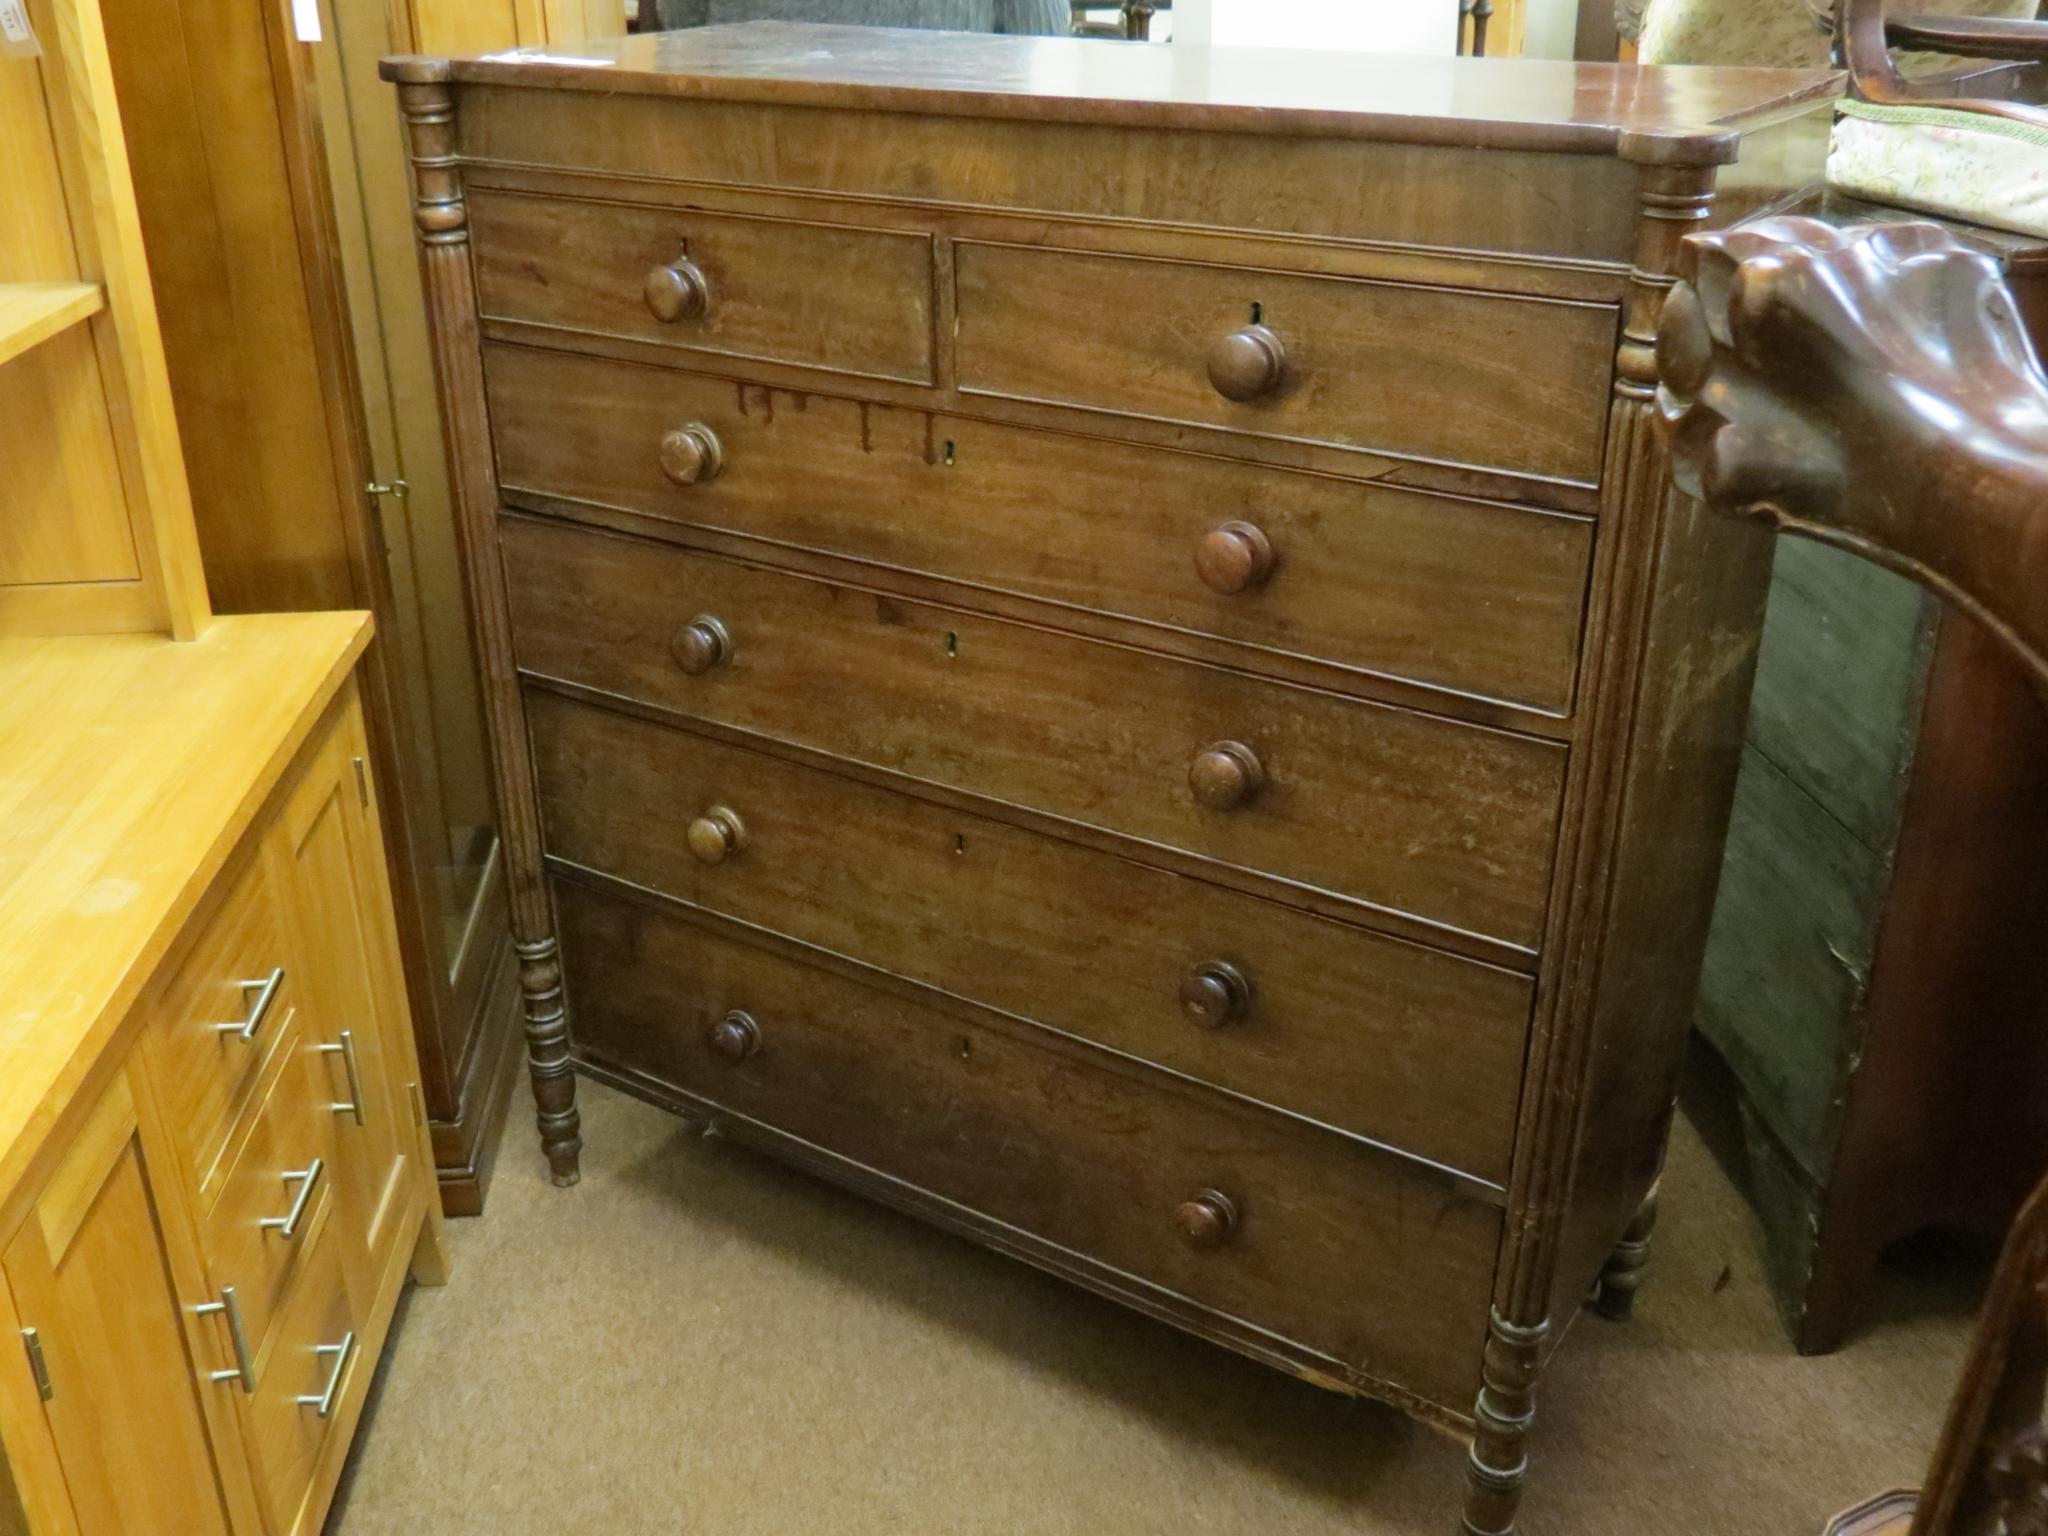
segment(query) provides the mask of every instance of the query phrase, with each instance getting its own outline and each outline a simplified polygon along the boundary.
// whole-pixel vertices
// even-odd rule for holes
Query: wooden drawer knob
[[[666,323],[703,316],[710,307],[710,289],[702,269],[684,255],[671,263],[650,269],[644,281],[643,296],[647,307],[657,320]]]
[[[723,623],[713,615],[701,614],[680,628],[672,640],[671,648],[676,663],[687,675],[701,675],[728,662],[733,649],[730,635]]]
[[[722,446],[711,428],[700,422],[694,422],[664,434],[658,446],[658,456],[662,471],[673,483],[683,486],[698,484],[715,478],[722,468]]]
[[[1211,346],[1207,359],[1207,374],[1215,390],[1229,400],[1247,402],[1270,394],[1282,384],[1286,370],[1286,352],[1280,337],[1265,325],[1255,324],[1221,337]]]
[[[1203,1028],[1218,1028],[1241,1019],[1249,1009],[1252,992],[1250,981],[1239,968],[1227,961],[1211,960],[1196,965],[1182,981],[1178,994],[1181,1007],[1190,1023]]]
[[[1244,804],[1263,785],[1264,775],[1260,762],[1250,747],[1235,741],[1220,741],[1195,754],[1189,769],[1189,784],[1197,802],[1208,809],[1226,811]]]
[[[758,1053],[762,1043],[761,1032],[756,1020],[745,1011],[733,1010],[713,1025],[708,1033],[709,1044],[718,1054],[734,1062],[745,1061]]]
[[[747,846],[747,832],[737,813],[728,807],[716,804],[690,822],[686,830],[686,841],[690,852],[698,861],[707,865],[718,865]]]
[[[1233,520],[1206,532],[1195,548],[1195,565],[1201,580],[1215,592],[1225,595],[1235,594],[1263,584],[1271,574],[1275,561],[1272,545],[1262,530],[1249,522]]]
[[[1231,1198],[1216,1189],[1204,1189],[1175,1209],[1175,1223],[1191,1247],[1213,1250],[1230,1237],[1238,1223],[1238,1211]]]

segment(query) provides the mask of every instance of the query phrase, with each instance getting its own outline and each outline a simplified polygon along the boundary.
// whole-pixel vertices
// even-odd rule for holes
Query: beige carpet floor
[[[336,1536],[479,1532],[494,1536],[923,1536],[1369,1535],[1453,1532],[1463,1449],[1388,1410],[1322,1393],[718,1140],[694,1140],[663,1113],[585,1084],[585,1179],[569,1192],[548,1187],[519,1105],[485,1216],[451,1225],[455,1279],[445,1290],[411,1292],[330,1530]],[[1754,1224],[1696,1131],[1683,1124],[1674,1147],[1652,1277],[1630,1326],[1582,1316],[1545,1382],[1524,1527],[1529,1536],[1808,1536],[1834,1510],[1884,1486],[1916,1482],[1962,1358],[1976,1272],[1891,1275],[1872,1326],[1837,1356],[1803,1361],[1791,1352],[1762,1283]]]

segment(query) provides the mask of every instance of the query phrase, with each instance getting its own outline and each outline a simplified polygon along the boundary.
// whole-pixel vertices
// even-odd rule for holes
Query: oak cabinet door
[[[276,856],[286,863],[295,946],[306,982],[301,1005],[331,1093],[345,1260],[360,1305],[368,1307],[392,1274],[420,1170],[421,1144],[412,1116],[408,1021],[380,833],[372,807],[361,715],[351,686],[307,758],[274,832]]]
[[[152,1536],[174,1529],[182,1536],[224,1536],[230,1530],[200,1394],[228,1389],[205,1380],[210,1369],[231,1367],[225,1330],[219,1331],[224,1359],[195,1361],[168,1258],[150,1169],[143,1158],[132,1088],[125,1072],[115,1078],[0,1261],[48,1395],[41,1404],[82,1536]]]

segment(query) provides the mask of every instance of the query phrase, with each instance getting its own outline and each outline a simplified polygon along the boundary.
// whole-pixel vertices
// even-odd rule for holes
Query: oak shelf
[[[4,364],[55,335],[103,311],[107,305],[103,286],[90,282],[0,283],[0,364]]]

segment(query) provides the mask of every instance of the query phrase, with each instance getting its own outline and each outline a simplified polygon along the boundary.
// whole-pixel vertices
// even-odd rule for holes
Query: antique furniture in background
[[[380,628],[363,676],[380,786],[391,809],[391,853],[423,1074],[448,1210],[464,1215],[479,1209],[518,1060],[517,1004],[473,653],[464,612],[423,311],[415,282],[400,130],[375,60],[398,47],[473,49],[578,38],[606,9],[598,0],[435,0],[318,6],[320,41],[300,39],[292,0],[102,0],[114,75],[138,187],[144,240],[164,317],[165,345],[213,603],[226,612],[361,607],[375,611]]]
[[[1751,518],[1878,563],[1941,594],[2010,653],[2042,705],[2048,705],[2048,385],[2019,306],[1995,262],[1931,223],[1840,228],[1811,219],[1778,218],[1688,243],[1682,282],[1668,304],[1658,343],[1661,412],[1671,435],[1676,481],[1718,511]],[[2017,1220],[1993,1279],[1971,1357],[1922,1495],[1887,1494],[1836,1520],[1830,1536],[2014,1536],[2039,1530],[2048,1511],[2048,1427],[2042,1422],[2048,1374],[2048,1183],[2042,1183]]]
[[[2048,728],[2007,656],[1923,589],[1886,570],[1823,546],[1795,541],[1780,545],[1716,912],[1703,973],[1697,1027],[1728,1070],[1744,1133],[1748,1189],[1763,1226],[1774,1285],[1798,1348],[1832,1350],[1853,1326],[1882,1247],[1928,1226],[1964,1227],[1996,1239],[2048,1159],[2048,958],[2035,938],[2048,920]],[[1651,0],[1639,52],[1644,64],[1819,64],[1829,53],[1828,9],[1801,0]],[[1985,231],[1974,238],[2003,262],[2024,303],[2048,302],[2048,253],[2039,239]],[[1874,168],[1879,158],[1862,146],[1898,127],[1842,117],[1828,179],[1845,178],[1844,139]],[[2031,13],[2036,0],[1945,0],[1929,8]],[[1990,193],[1988,178],[1957,173],[1946,184]],[[1865,217],[1834,194],[1830,218]]]
[[[94,0],[48,0],[27,7],[41,56],[10,34],[0,60],[0,422],[0,821],[0,1375],[0,1528],[13,1536],[91,1536],[123,1532],[314,1536],[322,1521],[407,1273],[441,1278],[439,1218],[356,682],[370,621],[362,612],[215,617],[210,612],[105,36]]]
[[[1539,1371],[1624,1237],[1615,1295],[1633,1283],[1689,1017],[1768,568],[1769,538],[1672,496],[1652,429],[1652,330],[1680,237],[1777,199],[1816,174],[1833,77],[1126,46],[762,24],[642,37],[544,60],[388,60],[412,134],[421,248],[495,750],[542,1144],[559,1184],[577,1179],[579,1069],[1319,1384],[1380,1397],[1473,1437],[1466,1528],[1513,1528]]]

